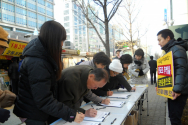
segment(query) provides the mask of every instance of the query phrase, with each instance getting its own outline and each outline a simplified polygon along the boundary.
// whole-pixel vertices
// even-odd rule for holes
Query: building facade
[[[45,21],[52,20],[54,20],[54,0],[0,0],[0,26],[2,26],[5,30],[12,31],[20,32],[25,33],[33,33],[33,31],[34,31],[36,27],[39,31],[41,26]]]

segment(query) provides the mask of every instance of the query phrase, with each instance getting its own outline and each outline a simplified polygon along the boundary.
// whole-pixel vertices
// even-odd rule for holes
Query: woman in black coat
[[[50,115],[55,117],[62,118],[67,121],[71,122],[74,121],[78,123],[82,121],[84,117],[84,114],[79,114],[75,111],[57,100],[57,89],[56,82],[61,76],[62,67],[63,67],[61,60],[62,45],[66,38],[66,32],[63,26],[59,23],[55,21],[48,21],[43,24],[41,28],[39,37],[31,41],[25,48],[22,55],[26,57],[25,58],[21,65],[20,72],[20,79],[19,83],[18,94],[14,109],[14,114],[21,118],[22,122],[24,121],[28,125],[45,125],[46,121],[48,120]]]

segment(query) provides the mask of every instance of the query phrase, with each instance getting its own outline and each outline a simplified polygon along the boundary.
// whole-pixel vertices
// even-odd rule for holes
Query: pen
[[[93,105],[90,106],[94,109]]]
[[[113,124],[115,122],[116,118],[110,123]]]

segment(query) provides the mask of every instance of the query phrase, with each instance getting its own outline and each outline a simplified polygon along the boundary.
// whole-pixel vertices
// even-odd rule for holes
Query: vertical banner
[[[174,84],[174,75],[173,62],[173,58],[172,51],[170,51],[170,52],[166,54],[162,57],[157,60],[157,70],[158,74],[157,89],[157,95],[158,95],[169,98],[173,99],[172,95],[172,91]]]

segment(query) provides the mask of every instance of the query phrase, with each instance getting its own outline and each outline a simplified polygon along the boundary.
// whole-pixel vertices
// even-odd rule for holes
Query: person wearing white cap
[[[112,60],[112,61],[108,67],[106,67],[107,71],[109,72],[110,78],[106,85],[101,88],[95,89],[97,90],[92,90],[92,92],[99,96],[106,96],[113,95],[113,91],[109,91],[115,89],[119,89],[121,87],[125,88],[129,91],[131,91],[132,87],[129,84],[125,79],[122,74],[123,70],[122,64],[121,63],[119,59],[116,59]],[[109,93],[110,92],[112,93]]]

